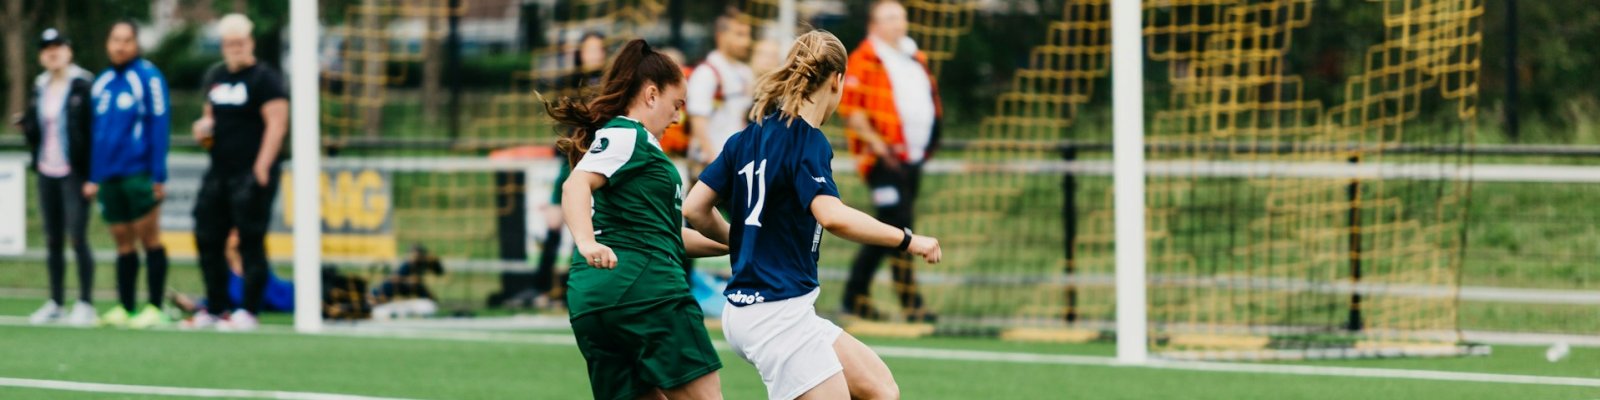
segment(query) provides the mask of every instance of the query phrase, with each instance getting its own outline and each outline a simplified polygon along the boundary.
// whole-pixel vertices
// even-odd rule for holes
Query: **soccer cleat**
[[[141,309],[139,313],[134,316],[128,321],[127,326],[132,329],[143,329],[158,326],[165,326],[171,324],[169,317],[158,307],[152,304],[148,304]]]
[[[198,330],[216,327],[222,320],[204,310],[199,310],[190,317],[180,322],[178,328],[184,330]]]
[[[246,332],[256,330],[259,326],[258,320],[249,312],[241,309],[232,312],[227,320],[219,322],[217,326],[219,331],[234,332]]]
[[[66,318],[66,323],[71,326],[88,327],[96,325],[98,322],[96,311],[91,304],[79,300],[74,305]]]
[[[130,318],[127,312],[121,305],[117,305],[107,312],[101,315],[100,320],[100,325],[110,327],[118,327],[116,328],[126,327]]]
[[[61,316],[61,307],[53,300],[47,300],[41,307],[30,315],[29,320],[30,324],[39,325],[54,322]]]

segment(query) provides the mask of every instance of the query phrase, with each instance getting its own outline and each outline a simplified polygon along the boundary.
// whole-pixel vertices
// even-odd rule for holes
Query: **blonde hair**
[[[219,36],[224,37],[239,36],[250,37],[254,28],[253,22],[247,17],[241,14],[233,13],[222,17],[217,23],[216,28]]]
[[[754,102],[748,118],[759,123],[769,113],[780,112],[787,123],[798,116],[800,109],[810,101],[809,96],[822,88],[838,75],[845,72],[848,53],[842,42],[834,35],[825,31],[817,30],[799,36],[780,66],[776,69],[760,77],[756,85]]]

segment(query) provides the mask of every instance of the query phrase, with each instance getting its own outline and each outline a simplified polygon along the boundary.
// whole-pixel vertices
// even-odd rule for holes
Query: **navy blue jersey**
[[[699,180],[718,194],[719,200],[730,217],[730,252],[733,276],[724,293],[732,305],[741,306],[802,296],[818,288],[817,261],[822,228],[809,210],[812,199],[820,195],[839,197],[831,169],[833,151],[823,132],[798,117],[789,122],[773,114],[735,134],[727,141],[718,157],[701,173]]]

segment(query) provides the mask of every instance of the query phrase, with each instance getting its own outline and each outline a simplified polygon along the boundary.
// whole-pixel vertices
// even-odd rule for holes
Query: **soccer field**
[[[283,315],[273,316],[260,332],[244,334],[163,330],[139,331],[25,326],[22,316],[33,301],[3,300],[0,306],[0,343],[29,345],[0,345],[0,392],[7,399],[285,398],[334,399],[340,395],[410,399],[568,399],[589,397],[584,364],[567,331],[559,329],[501,331],[362,329],[335,326],[323,335],[292,334]],[[1274,398],[1600,399],[1600,349],[1579,348],[1559,364],[1544,361],[1544,348],[1496,346],[1491,357],[1306,362],[1287,364],[1156,363],[1147,367],[1116,366],[1111,360],[1112,344],[1065,345],[1010,343],[986,339],[932,338],[912,340],[866,339],[885,357],[907,399],[1065,398],[1136,399],[1165,398],[1217,399]],[[727,399],[764,398],[764,387],[752,367],[723,350],[722,386]]]

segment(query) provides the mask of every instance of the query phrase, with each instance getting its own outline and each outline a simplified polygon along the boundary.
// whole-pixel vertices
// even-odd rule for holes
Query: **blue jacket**
[[[154,182],[161,183],[167,180],[166,160],[170,131],[169,97],[166,83],[160,71],[148,61],[138,58],[123,66],[115,66],[101,73],[92,87],[94,102],[92,165],[89,180],[99,184],[107,179],[147,173]]]

